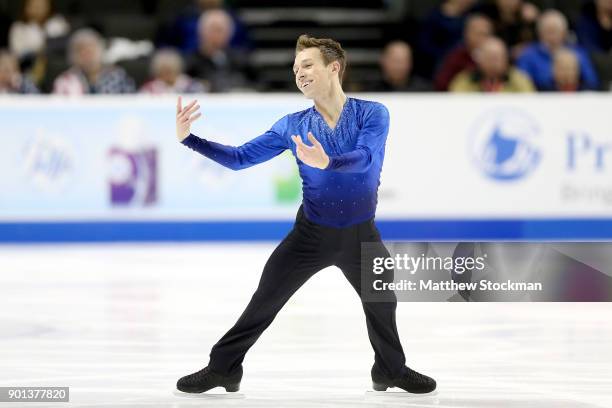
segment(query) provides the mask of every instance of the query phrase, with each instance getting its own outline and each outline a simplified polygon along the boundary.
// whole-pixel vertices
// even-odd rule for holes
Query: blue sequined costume
[[[311,131],[331,159],[327,168],[322,170],[308,166],[296,158],[303,184],[303,206],[306,217],[311,221],[321,225],[340,228],[360,223],[374,217],[377,203],[377,194],[384,157],[385,145],[389,127],[389,113],[385,106],[379,103],[352,98],[347,98],[335,128],[331,129],[314,106],[308,109],[285,116],[275,123],[270,130],[239,147],[225,146],[190,134],[182,143],[192,149],[228,168],[235,170],[243,169],[268,160],[289,149],[296,155],[295,143],[291,140],[291,135],[299,135],[306,144],[310,145],[306,135]]]

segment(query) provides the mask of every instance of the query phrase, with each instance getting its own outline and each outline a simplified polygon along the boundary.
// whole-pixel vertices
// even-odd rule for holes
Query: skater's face
[[[319,95],[327,93],[332,87],[333,81],[339,81],[340,62],[334,61],[326,65],[319,48],[306,48],[296,54],[293,69],[295,76],[295,81],[298,88],[307,98],[313,99]]]

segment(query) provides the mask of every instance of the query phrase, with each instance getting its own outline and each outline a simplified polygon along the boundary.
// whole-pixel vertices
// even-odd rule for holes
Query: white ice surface
[[[246,357],[240,393],[229,398],[223,395],[203,395],[198,398],[175,395],[175,380],[206,365],[210,347],[231,327],[249,301],[273,244],[200,244],[0,246],[0,386],[70,386],[70,404],[27,404],[31,406],[182,407],[204,406],[227,407],[420,407],[575,408],[612,406],[612,303],[467,303],[399,303],[397,321],[409,366],[436,378],[439,386],[437,396],[411,397],[399,392],[371,393],[369,373],[373,358],[358,297],[339,271],[331,267],[314,276],[290,301]]]

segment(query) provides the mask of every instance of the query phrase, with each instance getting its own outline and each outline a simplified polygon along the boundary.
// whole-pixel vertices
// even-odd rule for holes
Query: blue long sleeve
[[[364,119],[364,125],[358,134],[355,150],[336,156],[330,156],[330,161],[326,170],[351,173],[361,173],[367,171],[373,163],[376,153],[385,146],[389,128],[389,111],[382,105],[378,105],[368,113]]]
[[[386,107],[379,103],[352,98],[348,98],[336,125],[332,130],[314,107],[287,115],[273,125],[271,129],[262,135],[238,147],[227,146],[189,135],[182,143],[197,152],[228,168],[236,170],[246,168],[273,158],[289,148],[296,157],[295,143],[291,139],[291,135],[300,135],[307,144],[305,137],[311,131],[319,141],[330,158],[330,163],[327,169],[323,170],[309,166],[295,157],[302,183],[304,213],[309,220],[318,224],[333,227],[343,227],[359,223],[374,218],[377,204],[377,195],[384,158],[386,140],[389,129],[389,113]]]
[[[201,138],[191,134],[180,143],[216,162],[224,166],[233,170],[241,170],[266,161],[272,159],[290,147],[282,129],[287,125],[282,122],[286,122],[286,117],[276,123],[269,131],[238,147],[224,145]]]

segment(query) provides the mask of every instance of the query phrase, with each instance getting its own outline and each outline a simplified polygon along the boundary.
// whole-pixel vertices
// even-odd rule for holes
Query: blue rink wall
[[[6,222],[0,223],[0,243],[86,242],[103,242],[126,241],[130,242],[149,241],[254,241],[280,240],[288,233],[292,226],[292,222],[284,221],[251,222],[245,221],[225,222],[221,221],[211,222],[108,222],[48,222],[40,223]],[[608,240],[612,239],[612,219],[582,219],[578,220],[558,219],[541,220],[396,220],[387,220],[376,222],[384,240],[443,241],[482,241],[493,240],[497,241],[520,240],[575,241]]]
[[[174,98],[147,98],[136,96],[63,99],[48,97],[0,97],[0,243],[146,241],[280,240],[289,230],[301,200],[300,181],[293,156],[288,152],[262,165],[236,172],[223,168],[178,144],[174,132]],[[572,96],[531,95],[527,96],[387,95],[356,95],[381,102],[390,109],[391,123],[380,189],[377,223],[384,240],[611,240],[612,236],[612,128],[601,114],[609,108],[612,96],[595,94]],[[194,125],[193,132],[224,144],[238,145],[266,131],[280,116],[310,107],[310,102],[299,96],[250,94],[244,95],[200,95],[203,118]]]

